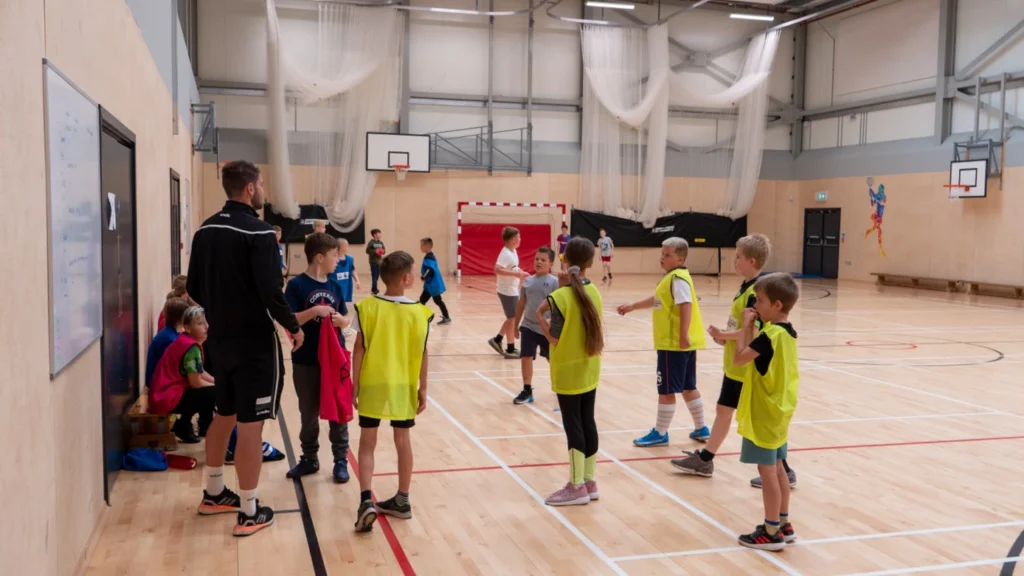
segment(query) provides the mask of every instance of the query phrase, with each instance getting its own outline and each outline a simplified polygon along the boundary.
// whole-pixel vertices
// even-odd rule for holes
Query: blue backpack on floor
[[[168,461],[163,451],[146,448],[139,448],[130,450],[123,455],[122,462],[122,469],[132,471],[148,472],[157,471],[164,471],[168,469]]]

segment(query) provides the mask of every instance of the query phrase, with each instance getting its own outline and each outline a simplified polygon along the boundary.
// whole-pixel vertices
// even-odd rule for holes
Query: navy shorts
[[[549,343],[546,337],[526,328],[520,327],[520,346],[521,348],[520,357],[525,358],[527,357],[536,359],[538,350],[540,355],[545,358],[549,358]]]
[[[696,389],[696,351],[671,351],[657,350],[657,379],[658,395],[674,394]]]

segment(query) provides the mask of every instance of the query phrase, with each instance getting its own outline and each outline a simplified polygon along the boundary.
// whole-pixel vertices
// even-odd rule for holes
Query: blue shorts
[[[664,395],[682,393],[683,391],[696,390],[696,351],[673,351],[657,350],[657,386],[659,395]]]
[[[538,349],[541,357],[549,358],[549,342],[546,337],[535,332],[527,328],[520,327],[520,349],[521,347],[520,357],[524,358],[528,357],[536,360]]]

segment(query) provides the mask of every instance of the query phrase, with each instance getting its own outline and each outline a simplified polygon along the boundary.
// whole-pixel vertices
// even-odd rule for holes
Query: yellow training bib
[[[655,345],[656,350],[679,351],[701,350],[705,348],[705,334],[697,296],[692,279],[687,269],[683,268],[678,268],[665,275],[659,283],[655,291],[655,307],[653,311],[653,325]],[[680,316],[679,307],[675,303],[672,292],[672,282],[674,278],[679,278],[685,281],[689,286],[692,300],[691,305],[691,317],[689,329],[689,348],[680,348]]]
[[[434,314],[425,306],[415,302],[408,303],[394,302],[378,297],[371,297],[361,301],[355,305],[365,351],[360,368],[358,398],[360,415],[383,420],[409,420],[415,418],[418,405],[418,388],[420,372],[428,334],[429,324]]]
[[[784,326],[766,323],[761,332],[771,340],[773,354],[766,373],[762,375],[755,366],[748,366],[736,414],[739,434],[761,448],[776,449],[788,442],[788,428],[797,403],[799,380],[796,335]]]
[[[586,336],[581,316],[582,310],[571,287],[562,287],[549,294],[549,303],[559,311],[564,319],[562,331],[557,344],[550,349],[550,372],[553,393],[566,395],[578,395],[596,389],[600,379],[601,356],[588,356],[586,352]],[[600,315],[602,308],[602,298],[596,287],[591,282],[583,287]]]
[[[742,328],[743,311],[747,308],[748,301],[754,294],[755,279],[743,284],[732,303],[726,331],[733,331]],[[743,382],[748,366],[735,366],[733,361],[735,356],[737,342],[733,340],[727,340],[724,345],[723,362],[725,376],[739,382]]]

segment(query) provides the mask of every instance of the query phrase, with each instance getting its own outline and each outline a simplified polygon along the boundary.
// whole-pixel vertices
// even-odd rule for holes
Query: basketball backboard
[[[426,173],[430,172],[430,157],[429,153],[430,137],[426,135],[399,134],[368,132],[366,136],[366,170],[371,171],[393,171],[395,165],[404,165],[409,166],[409,172],[417,172]]]
[[[985,198],[988,191],[986,187],[989,167],[987,159],[977,160],[953,161],[950,167],[949,184],[955,186],[949,187],[950,198]]]

